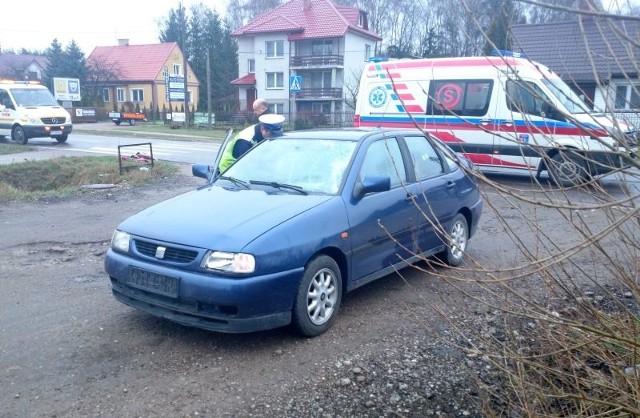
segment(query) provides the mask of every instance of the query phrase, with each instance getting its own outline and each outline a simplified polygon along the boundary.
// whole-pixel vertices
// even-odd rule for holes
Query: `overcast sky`
[[[73,38],[87,57],[96,46],[110,46],[117,45],[117,39],[128,38],[131,44],[140,44],[157,43],[159,32],[158,22],[167,17],[170,9],[179,7],[179,0],[58,0],[54,1],[44,0],[0,0],[0,48],[4,51],[12,49],[17,52],[23,47],[32,50],[44,50],[49,47],[54,38],[58,39],[64,49]],[[223,17],[225,13],[225,0],[182,0],[183,5],[188,8],[193,4],[201,3],[218,12]]]

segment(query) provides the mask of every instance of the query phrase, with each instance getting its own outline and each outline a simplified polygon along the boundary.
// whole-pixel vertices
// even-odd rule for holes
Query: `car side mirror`
[[[357,183],[356,187],[354,189],[354,197],[360,199],[369,193],[380,192],[386,191],[390,190],[390,176],[366,176],[362,181]]]
[[[209,165],[205,164],[193,164],[192,167],[192,174],[196,177],[203,178],[207,180],[209,180],[211,175],[211,169]]]

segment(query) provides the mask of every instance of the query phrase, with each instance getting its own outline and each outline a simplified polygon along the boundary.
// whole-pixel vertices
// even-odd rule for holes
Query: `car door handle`
[[[407,193],[405,200],[411,202],[415,201],[417,198],[417,196],[413,193]]]
[[[455,188],[456,185],[454,181],[448,181],[446,185],[446,188],[450,190],[454,188]]]

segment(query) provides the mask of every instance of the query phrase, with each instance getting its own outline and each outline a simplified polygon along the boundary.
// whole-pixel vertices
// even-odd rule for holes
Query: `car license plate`
[[[128,273],[127,284],[140,289],[172,297],[178,297],[178,292],[179,280],[178,278],[155,273],[132,267],[130,267]]]
[[[63,134],[63,132],[61,131],[51,131],[50,134],[52,136],[58,136]]]

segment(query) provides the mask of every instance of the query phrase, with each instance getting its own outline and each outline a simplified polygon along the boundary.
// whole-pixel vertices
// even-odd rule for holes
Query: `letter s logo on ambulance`
[[[437,90],[436,95],[436,99],[439,105],[443,108],[449,110],[455,109],[459,103],[461,99],[463,94],[463,90],[461,86],[457,84],[453,84],[449,83],[444,85]]]
[[[387,94],[386,90],[382,87],[379,86],[372,89],[370,93],[368,98],[370,106],[374,108],[379,108],[383,106],[387,100]]]

